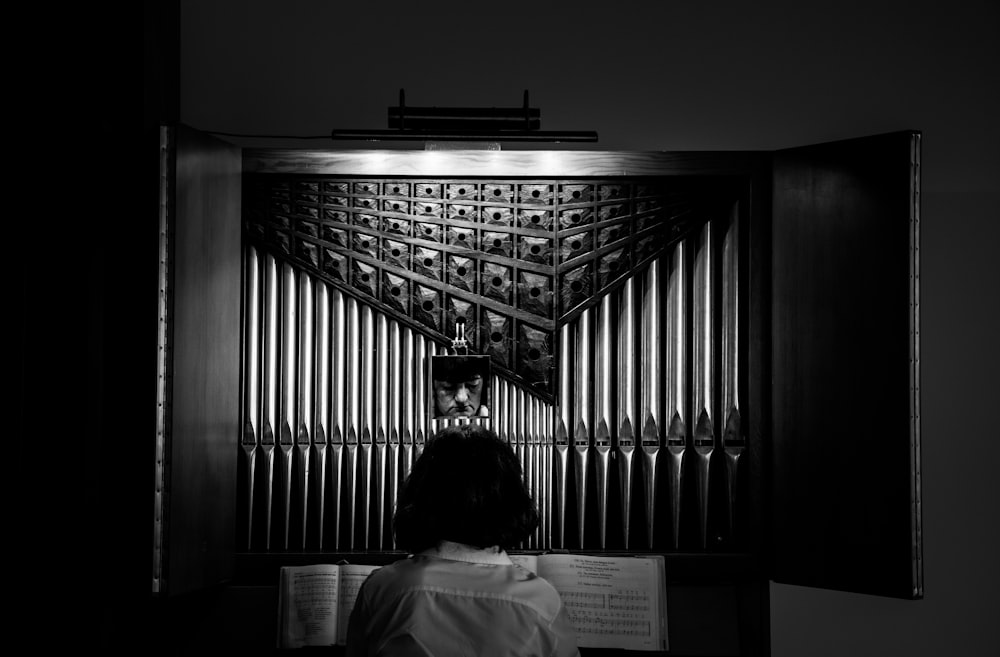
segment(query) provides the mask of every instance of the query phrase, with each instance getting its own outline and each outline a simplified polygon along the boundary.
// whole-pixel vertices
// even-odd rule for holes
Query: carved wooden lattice
[[[573,180],[352,178],[296,175],[247,174],[245,189],[246,235],[251,242],[447,346],[451,342],[456,320],[464,318],[471,352],[490,355],[497,372],[551,401],[555,393],[555,338],[560,327],[593,305],[699,223],[689,194],[672,191],[662,179]]]

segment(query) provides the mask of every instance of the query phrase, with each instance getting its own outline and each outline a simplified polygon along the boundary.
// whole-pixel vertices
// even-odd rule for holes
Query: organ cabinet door
[[[904,132],[775,152],[773,156],[771,300],[770,312],[772,407],[770,501],[774,521],[770,553],[771,576],[775,581],[908,598],[922,597],[919,412],[919,196],[920,134]]]
[[[239,405],[239,389],[232,381],[239,378],[241,257],[240,226],[241,150],[225,142],[184,127],[161,128],[160,155],[156,414],[152,589],[159,596],[197,591],[232,577],[234,564],[232,542],[235,505],[236,464],[233,459],[233,436]]]
[[[667,554],[672,651],[747,654],[767,652],[767,579],[905,597],[920,596],[918,281],[919,134],[908,132],[776,152],[428,151],[242,150],[238,206],[204,204],[198,213],[164,201],[165,296],[162,371],[167,374],[158,454],[174,467],[159,469],[154,587],[162,594],[197,587],[172,583],[171,574],[201,572],[206,586],[216,581],[271,582],[279,565],[342,559],[384,564],[403,555],[393,546],[390,521],[398,487],[429,435],[449,422],[428,417],[429,363],[451,348],[460,326],[469,352],[490,357],[490,416],[480,419],[514,447],[540,511],[542,525],[521,549]],[[177,160],[175,198],[211,194],[230,179],[206,168],[225,147],[202,135],[169,142]],[[188,333],[185,317],[202,317],[209,298],[228,299],[234,277],[242,282],[240,320],[224,315],[216,337]],[[234,392],[209,409],[192,403],[177,376]],[[208,549],[225,568],[196,568],[213,527],[233,531],[232,542]],[[232,493],[212,511],[187,501],[208,490]],[[196,463],[229,451],[225,468]]]

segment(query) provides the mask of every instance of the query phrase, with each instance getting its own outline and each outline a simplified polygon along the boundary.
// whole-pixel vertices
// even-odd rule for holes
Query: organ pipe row
[[[493,376],[489,383],[491,416],[483,421],[514,448],[539,511],[540,525],[524,549],[708,550],[732,546],[738,537],[743,439],[740,414],[739,233],[735,211],[732,217],[710,221],[658,257],[559,329],[556,355],[557,391],[553,406],[512,381]],[[399,488],[426,440],[439,428],[460,420],[433,420],[427,412],[430,359],[445,349],[399,321],[323,282],[248,245],[247,249],[242,458],[240,495],[241,541],[248,551],[394,551],[390,522]]]
[[[250,246],[247,252],[241,498],[241,541],[248,550],[392,550],[391,517],[399,488],[427,438],[440,428],[460,420],[428,418],[428,367],[442,347],[384,314]],[[486,422],[515,448],[543,522],[528,544],[533,547],[550,544],[545,445],[551,442],[551,406],[495,375],[490,382],[494,412]]]

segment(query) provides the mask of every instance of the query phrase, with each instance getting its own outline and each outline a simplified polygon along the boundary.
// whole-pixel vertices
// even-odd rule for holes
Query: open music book
[[[664,558],[660,555],[636,556],[598,556],[559,553],[538,555],[510,555],[513,561],[550,582],[559,593],[577,632],[577,642],[580,647],[615,648],[631,650],[668,651]]]
[[[577,631],[578,645],[582,647],[602,647],[651,651],[668,649],[664,558],[659,555],[637,556],[600,556],[560,553],[556,554],[513,554],[509,557],[515,563],[549,581],[560,594],[570,619]],[[345,645],[348,622],[362,582],[378,565],[319,564],[280,568],[278,615],[278,649],[310,646]]]
[[[380,566],[341,564],[319,564],[315,565],[281,567],[279,579],[278,627],[277,644],[279,649],[312,646],[345,645],[349,617],[354,605],[361,585],[367,576]]]

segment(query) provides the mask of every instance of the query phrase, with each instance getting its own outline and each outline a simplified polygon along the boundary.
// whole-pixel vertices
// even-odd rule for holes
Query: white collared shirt
[[[471,657],[517,656],[564,657],[579,655],[574,631],[558,593],[548,582],[512,562],[505,552],[497,548],[482,549],[445,541],[436,547],[384,567],[372,573],[361,588],[350,621],[346,654],[351,657],[362,655],[440,657],[467,655]]]
[[[513,563],[505,552],[497,546],[486,548],[479,548],[465,544],[445,540],[440,542],[436,547],[429,548],[418,554],[425,556],[430,556],[444,559],[474,563],[501,565],[509,565]]]

